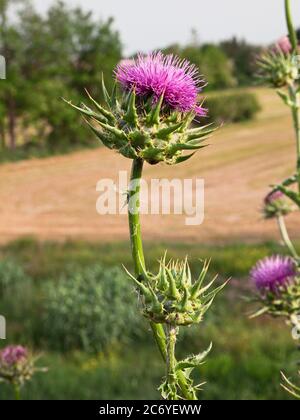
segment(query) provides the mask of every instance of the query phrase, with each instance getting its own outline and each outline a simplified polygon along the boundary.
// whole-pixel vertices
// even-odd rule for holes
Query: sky
[[[185,43],[191,40],[192,29],[196,30],[200,42],[218,41],[235,36],[242,38],[254,43],[267,44],[272,42],[286,32],[284,13],[284,0],[136,0],[64,0],[68,5],[73,6],[79,5],[84,9],[93,11],[96,17],[105,19],[111,16],[115,18],[115,28],[119,30],[126,55],[139,51],[148,51],[174,43]],[[300,26],[300,0],[292,0],[292,5],[295,25]],[[55,0],[33,0],[38,10],[45,11]]]

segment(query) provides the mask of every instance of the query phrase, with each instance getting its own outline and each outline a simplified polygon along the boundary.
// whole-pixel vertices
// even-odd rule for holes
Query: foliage
[[[7,310],[19,319],[24,318],[24,311],[29,308],[30,303],[29,303],[32,293],[32,288],[33,286],[31,278],[25,273],[22,266],[12,259],[4,259],[0,261],[0,295],[2,299],[1,313]]]
[[[202,259],[212,257],[214,270],[222,270],[222,274],[235,278],[219,297],[218,305],[208,315],[205,322],[206,328],[188,328],[188,340],[184,334],[179,340],[178,348],[179,357],[196,350],[206,348],[213,339],[212,357],[201,368],[195,379],[208,382],[203,392],[203,399],[288,399],[288,395],[281,391],[279,384],[279,371],[284,369],[286,375],[294,375],[294,361],[299,357],[293,349],[289,333],[282,324],[268,319],[248,320],[244,303],[239,299],[248,287],[245,277],[256,259],[279,251],[280,247],[274,244],[251,245],[235,244],[224,246],[210,246],[175,243],[155,245],[151,242],[146,244],[149,266],[151,270],[155,268],[157,259],[167,245],[174,258],[183,258],[188,253],[192,258],[192,272],[196,274],[200,255]],[[43,352],[43,365],[50,367],[47,375],[37,375],[34,381],[28,384],[22,395],[24,399],[157,399],[159,395],[155,388],[161,375],[161,363],[155,355],[156,350],[150,343],[150,332],[123,345],[111,343],[105,351],[95,355],[76,350],[70,353],[60,352],[48,352],[48,343],[39,342],[30,337],[24,324],[25,319],[31,326],[38,321],[44,329],[44,338],[51,333],[52,325],[45,327],[41,314],[22,309],[23,318],[17,319],[13,310],[11,295],[7,294],[5,298],[0,293],[0,307],[9,321],[9,342],[14,343],[19,341]],[[130,268],[130,254],[127,243],[101,244],[84,242],[44,243],[23,239],[0,248],[1,259],[13,261],[24,272],[33,279],[33,291],[35,301],[44,303],[47,298],[44,292],[41,300],[40,287],[54,290],[61,280],[69,279],[72,284],[73,274],[86,272],[88,266],[96,265],[99,260],[102,266],[107,267],[121,261]],[[11,399],[11,390],[2,383],[0,389],[0,399]],[[290,360],[287,366],[282,360]],[[26,304],[24,298],[19,305]],[[47,278],[47,286],[43,285]],[[134,365],[135,369],[128,368]]]
[[[197,43],[193,43],[185,46],[181,46],[177,44],[169,46],[163,50],[166,53],[176,54],[177,55],[188,60],[199,68],[202,75],[204,75],[208,83],[207,89],[212,90],[234,87],[236,83],[233,73],[233,70],[231,62],[221,48],[212,44],[207,44],[201,45]]]
[[[240,40],[235,37],[231,38],[233,39],[226,40],[220,43],[220,46],[224,52],[232,61],[234,70],[233,74],[236,79],[239,86],[245,86],[253,84],[254,75],[257,73],[257,67],[256,56],[261,52],[261,47],[247,43],[245,40]]]
[[[253,119],[260,110],[261,109],[255,94],[248,92],[244,92],[242,93],[238,93],[218,95],[213,95],[209,97],[206,101],[206,105],[209,110],[208,115],[209,121],[214,121],[218,123],[234,123],[241,122]]]
[[[121,57],[121,44],[118,33],[113,28],[113,19],[98,22],[94,20],[91,12],[85,12],[79,8],[70,8],[60,1],[54,3],[45,15],[41,15],[27,2],[22,2],[17,11],[17,18],[11,20],[9,11],[14,1],[2,1],[0,10],[1,26],[0,53],[5,56],[7,63],[7,79],[1,82],[0,99],[2,105],[0,112],[2,147],[8,146],[12,149],[36,145],[40,148],[53,150],[65,148],[69,145],[83,144],[92,142],[81,127],[74,123],[76,118],[63,104],[61,97],[70,97],[79,103],[86,87],[93,92],[92,86],[99,84],[101,73],[111,75],[112,70]]]
[[[134,293],[132,288],[123,272],[117,268],[105,269],[100,265],[95,265],[80,271],[72,270],[57,282],[50,281],[44,288],[44,320],[43,324],[46,334],[47,347],[63,351],[74,349],[83,349],[89,352],[95,352],[103,350],[113,343],[126,340],[130,337],[136,337],[139,332],[138,319]]]

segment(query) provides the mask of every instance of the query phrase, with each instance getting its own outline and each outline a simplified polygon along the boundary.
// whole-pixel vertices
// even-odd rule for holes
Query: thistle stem
[[[14,384],[14,388],[15,400],[21,400],[20,389],[19,385],[18,384]]]
[[[143,165],[143,159],[135,159],[133,161],[128,194],[128,211],[129,225],[131,244],[132,255],[135,269],[135,273],[138,279],[142,281],[142,275],[145,264],[141,231],[140,216],[140,183],[142,175]],[[167,354],[166,335],[162,324],[150,322],[150,324],[154,337],[161,355],[165,362],[167,359]],[[197,400],[195,392],[191,391],[186,379],[182,371],[178,371],[177,374],[178,380],[183,396],[188,400]]]
[[[281,214],[277,218],[278,224],[282,239],[284,243],[293,257],[298,261],[299,259],[299,257],[295,248],[289,236],[286,226],[284,218]]]
[[[300,195],[300,123],[299,110],[300,104],[299,97],[299,93],[297,93],[297,89],[294,85],[290,85],[289,88],[289,93],[291,100],[293,104],[292,109],[292,114],[295,132],[296,137],[296,141],[297,159],[296,164],[298,180],[298,190]]]
[[[168,337],[167,354],[167,380],[171,390],[172,390],[172,400],[176,400],[178,399],[176,386],[177,386],[176,368],[176,364],[175,351],[178,329],[177,327],[172,325],[168,325],[167,328],[168,334],[167,339]]]
[[[290,2],[290,0],[285,0],[285,13],[287,25],[288,30],[289,34],[290,41],[294,52],[296,51],[298,42],[297,41],[297,37],[293,23],[292,18]]]

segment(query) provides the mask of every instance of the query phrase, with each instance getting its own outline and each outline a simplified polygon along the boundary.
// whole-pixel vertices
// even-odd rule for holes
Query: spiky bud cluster
[[[297,58],[292,54],[284,54],[281,50],[267,52],[262,55],[258,63],[260,69],[259,78],[270,85],[275,88],[279,88],[290,85],[299,79],[299,64]]]
[[[45,371],[45,369],[40,368],[36,368],[35,364],[37,359],[25,348],[21,346],[8,346],[0,352],[0,381],[4,381],[14,385],[22,386],[25,382],[31,379],[35,372],[40,371]]]
[[[266,313],[274,317],[283,317],[287,320],[289,324],[294,324],[293,320],[295,316],[298,317],[300,313],[300,278],[296,277],[293,281],[285,285],[278,287],[275,291],[269,290],[262,294],[258,294],[254,300],[260,304],[261,308],[254,313],[252,317],[258,316],[264,313]]]
[[[279,191],[275,191],[270,193],[265,197],[263,211],[264,217],[267,219],[273,218],[281,216],[285,216],[292,212],[294,209],[293,205],[291,203],[283,193]]]
[[[204,283],[209,266],[208,262],[204,263],[200,274],[197,280],[193,282],[190,268],[187,259],[183,262],[171,260],[166,264],[166,257],[161,259],[158,274],[154,275],[144,270],[141,281],[128,273],[135,283],[142,296],[144,302],[143,309],[144,316],[157,323],[164,323],[178,326],[195,324],[201,321],[205,313],[211,305],[216,295],[225,285],[224,284],[210,291],[210,289],[214,282],[215,278],[206,285]]]
[[[125,157],[132,159],[140,158],[151,164],[162,162],[169,164],[176,164],[184,161],[193,155],[195,151],[203,147],[203,143],[214,130],[210,125],[194,128],[189,128],[196,115],[194,111],[185,113],[174,110],[166,111],[163,103],[164,95],[162,94],[155,105],[151,99],[146,102],[137,97],[134,88],[129,93],[125,92],[118,94],[116,85],[110,96],[103,84],[103,93],[106,103],[105,108],[97,102],[88,94],[93,109],[87,105],[75,106],[70,102],[66,102],[80,112],[93,132],[102,142],[107,147],[117,151]],[[185,150],[192,153],[184,155]]]

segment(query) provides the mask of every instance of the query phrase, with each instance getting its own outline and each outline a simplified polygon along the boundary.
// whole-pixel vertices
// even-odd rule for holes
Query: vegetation
[[[86,12],[82,9],[69,7],[61,1],[56,1],[45,15],[38,13],[29,1],[0,0],[0,52],[7,60],[7,79],[0,82],[0,161],[24,159],[30,157],[42,157],[51,154],[63,153],[82,147],[94,147],[99,144],[92,134],[88,135],[82,125],[75,124],[76,116],[62,101],[62,97],[72,99],[73,103],[80,103],[85,95],[84,89],[88,89],[98,101],[102,101],[101,92],[94,86],[100,86],[101,73],[110,82],[113,69],[122,57],[122,43],[112,19],[96,21],[91,12]],[[249,85],[255,69],[253,65],[253,56],[259,48],[234,39],[217,45],[211,44],[201,44],[196,38],[187,45],[173,45],[164,49],[165,52],[175,53],[195,64],[208,81],[207,89],[212,90],[229,88],[239,85]]]
[[[48,151],[63,150],[69,145],[83,144],[92,142],[82,128],[74,124],[76,118],[71,110],[66,107],[61,98],[68,97],[79,103],[86,89],[99,96],[99,92],[93,92],[95,86],[99,85],[101,73],[111,75],[112,70],[121,57],[121,44],[118,32],[114,30],[112,18],[106,21],[95,21],[91,12],[85,12],[79,8],[70,8],[60,1],[52,5],[45,16],[38,13],[30,4],[22,2],[16,11],[17,19],[9,19],[9,13],[14,4],[12,0],[1,0],[0,5],[1,32],[0,45],[0,52],[7,60],[7,79],[1,83],[0,98],[0,131],[2,148],[14,149],[19,146],[31,153],[36,148]]]
[[[248,92],[239,92],[237,93],[228,93],[221,95],[212,95],[207,99],[206,104],[209,110],[209,121],[213,122],[222,123],[234,123],[241,122],[253,119],[258,112],[259,112],[261,108],[256,96],[252,93]]]
[[[120,290],[126,286],[122,279],[121,270],[108,268],[120,261],[130,268],[131,258],[127,243],[101,245],[79,242],[61,244],[55,243],[39,243],[32,240],[21,240],[1,248],[2,266],[14,264],[16,273],[22,273],[22,278],[31,278],[31,293],[18,302],[23,316],[18,316],[17,307],[12,306],[11,295],[6,294],[1,299],[0,304],[7,316],[9,332],[9,342],[15,343],[19,341],[43,353],[41,364],[50,368],[47,374],[38,376],[23,390],[23,398],[34,399],[111,399],[152,399],[159,397],[155,390],[160,383],[161,363],[154,347],[150,344],[151,334],[143,328],[141,334],[137,336],[135,331],[131,330],[126,343],[115,340],[101,350],[92,353],[83,351],[80,344],[71,350],[62,346],[59,352],[53,349],[54,334],[51,325],[41,323],[42,315],[45,311],[44,302],[51,296],[43,291],[65,287],[66,278],[76,288],[80,281],[83,290],[93,290],[84,284],[89,272],[88,266],[92,265],[89,284],[93,284],[95,277],[105,279],[98,265],[106,267],[105,271],[117,273],[115,285],[120,284]],[[212,271],[223,271],[225,276],[232,274],[231,284],[218,299],[218,303],[208,316],[203,329],[190,329],[179,341],[179,353],[194,352],[207,346],[212,339],[214,346],[210,358],[197,373],[198,379],[207,381],[202,397],[206,399],[275,399],[290,398],[279,386],[279,371],[284,367],[287,376],[292,372],[298,356],[289,333],[284,326],[269,319],[250,321],[242,297],[248,288],[247,272],[256,259],[278,251],[278,246],[271,243],[258,246],[238,244],[224,247],[174,244],[168,244],[171,256],[182,258],[187,252],[193,257],[194,269],[199,265],[196,258],[212,255]],[[166,244],[153,247],[152,242],[146,244],[150,267],[156,266],[156,259]],[[0,388],[0,399],[12,398],[10,389],[1,383]],[[107,282],[98,281],[98,290],[108,290]],[[41,325],[43,329],[43,341],[32,332],[40,333]],[[100,327],[105,332],[105,316]],[[77,331],[71,328],[70,333],[76,338]],[[0,272],[1,282],[7,269]],[[125,310],[114,305],[114,310]],[[127,291],[132,291],[129,281]],[[21,290],[23,280],[18,283]],[[130,308],[125,302],[123,308]],[[148,361],[145,367],[144,359]],[[135,369],[129,369],[134,364]],[[30,310],[28,306],[36,308]]]

